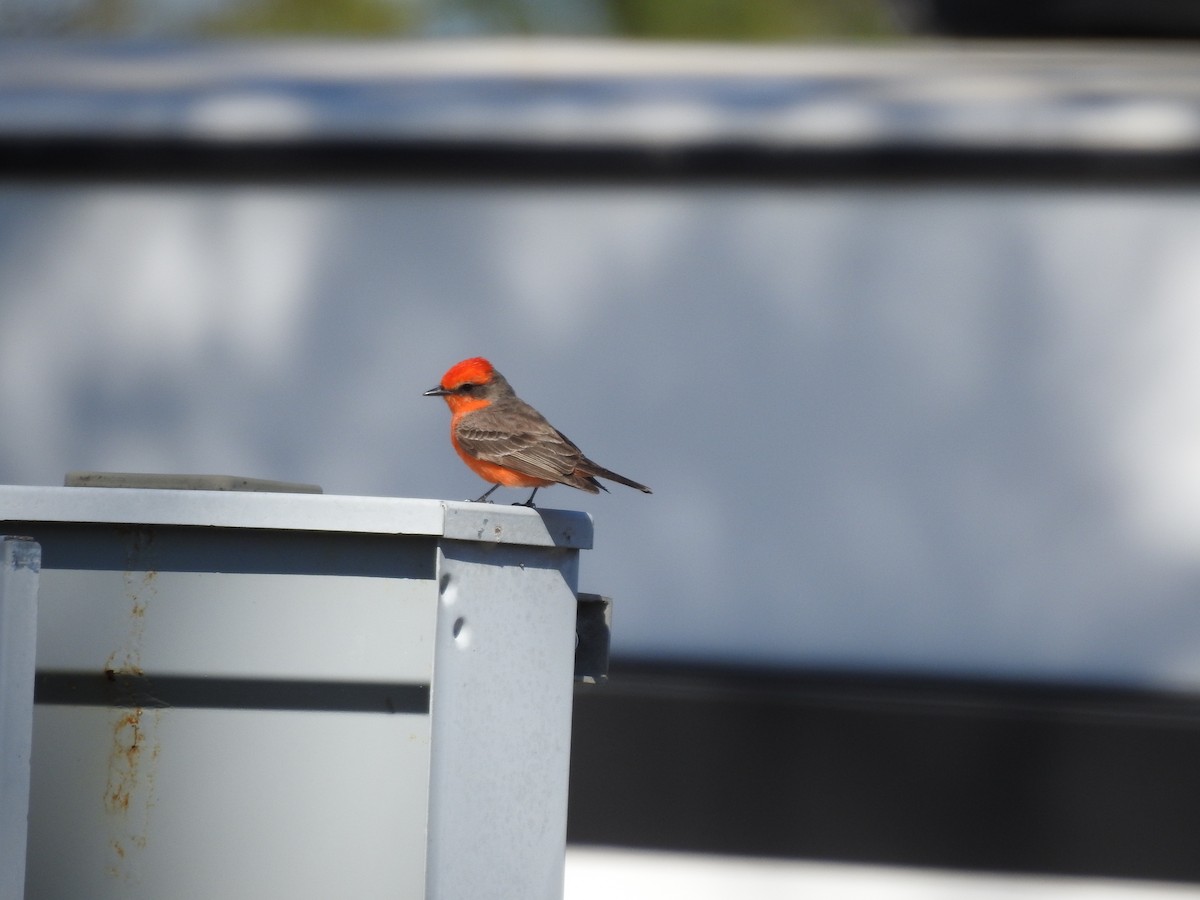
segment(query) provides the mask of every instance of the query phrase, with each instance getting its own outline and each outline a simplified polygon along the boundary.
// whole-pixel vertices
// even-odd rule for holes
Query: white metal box
[[[585,514],[466,503],[303,494],[89,488],[2,487],[0,531],[33,536],[42,546],[27,885],[27,898],[173,898],[557,898],[562,892],[579,550],[591,546],[591,521]]]

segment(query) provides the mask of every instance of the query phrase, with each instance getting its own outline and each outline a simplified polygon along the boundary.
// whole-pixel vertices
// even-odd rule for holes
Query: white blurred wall
[[[571,846],[566,855],[565,900],[608,900],[614,896],[629,900],[720,900],[742,896],[763,900],[794,900],[801,897],[817,897],[823,900],[1195,900],[1200,891],[1187,885],[1111,879],[976,873],[968,874],[926,869],[774,859],[757,859]]]
[[[1200,190],[988,189],[946,186],[811,188],[380,185],[314,187],[7,185],[0,198],[0,482],[56,484],[68,469],[225,473],[321,483],[327,492],[473,498],[484,486],[449,451],[445,406],[419,395],[455,360],[482,353],[592,457],[654,488],[653,497],[619,488],[597,498],[559,487],[538,496],[543,505],[582,508],[596,517],[597,547],[585,555],[582,587],[614,596],[616,654],[1112,681],[1197,689],[1200,676]]]

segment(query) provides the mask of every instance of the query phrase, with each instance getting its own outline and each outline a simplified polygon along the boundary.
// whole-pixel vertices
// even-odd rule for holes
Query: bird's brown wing
[[[456,429],[456,438],[465,451],[485,461],[504,466],[533,477],[593,490],[590,485],[579,484],[583,479],[573,473],[583,457],[578,448],[531,407],[520,401],[513,403],[496,404],[467,414],[459,422]]]

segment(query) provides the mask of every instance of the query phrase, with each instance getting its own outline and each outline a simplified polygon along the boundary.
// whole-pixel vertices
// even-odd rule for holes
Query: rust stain
[[[137,851],[146,849],[151,826],[150,820],[151,810],[155,805],[155,775],[161,747],[157,734],[163,710],[139,708],[113,710],[118,714],[112,725],[112,742],[103,802],[108,815],[111,857],[105,871],[109,876],[136,883],[140,876]],[[128,672],[113,672],[117,679]]]
[[[144,711],[141,707],[126,712],[118,718],[113,729],[113,748],[110,758],[108,781],[105,791],[105,807],[111,813],[128,811],[132,794],[137,787],[138,761],[143,749],[145,738],[141,723]]]
[[[116,651],[109,658],[103,671],[105,679],[110,682],[116,682],[123,677],[135,677],[145,675],[144,671],[140,666],[132,665],[126,665],[119,668],[113,668]]]
[[[116,681],[121,674],[143,675],[144,671],[141,664],[142,645],[144,640],[147,615],[152,600],[157,590],[155,582],[158,574],[154,569],[143,572],[126,571],[123,576],[126,596],[131,604],[128,610],[128,628],[123,645],[110,653],[104,662],[104,676],[110,681]]]
[[[102,801],[108,817],[110,856],[104,872],[112,877],[135,883],[140,877],[137,851],[146,847],[150,826],[150,810],[155,804],[154,775],[161,747],[156,734],[162,711],[134,705],[145,692],[142,658],[147,616],[157,591],[157,571],[145,567],[145,558],[153,543],[153,530],[132,528],[125,534],[127,549],[126,570],[123,574],[126,624],[123,643],[109,654],[103,665],[103,676],[115,692],[108,770]]]

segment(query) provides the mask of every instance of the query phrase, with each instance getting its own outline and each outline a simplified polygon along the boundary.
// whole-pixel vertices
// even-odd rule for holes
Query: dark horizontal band
[[[430,536],[293,531],[169,525],[143,525],[10,521],[5,526],[9,533],[29,535],[41,544],[43,570],[58,569],[135,572],[201,572],[235,574],[339,575],[427,580],[434,579],[434,538]]]
[[[125,708],[176,708],[239,709],[429,714],[430,690],[429,684],[353,682],[145,675],[108,670],[103,672],[38,672],[35,683],[35,703],[45,705],[71,705]]]
[[[769,142],[737,141],[686,142],[671,146],[639,141],[547,144],[533,141],[405,139],[201,140],[182,137],[20,136],[0,135],[0,179],[175,181],[267,182],[444,179],[455,182],[505,180],[541,183],[661,180],[822,183],[832,180],[879,182],[926,180],[939,182],[1007,180],[1101,185],[1194,182],[1200,179],[1200,151],[1193,147],[1144,150],[1113,148],[978,146],[933,143],[869,145],[854,147],[780,146]]]
[[[1005,872],[1200,882],[1200,804],[1200,695],[1165,690],[854,672],[752,669],[708,664],[617,659],[605,688],[577,690],[574,704],[568,837],[575,843],[690,852]]]

